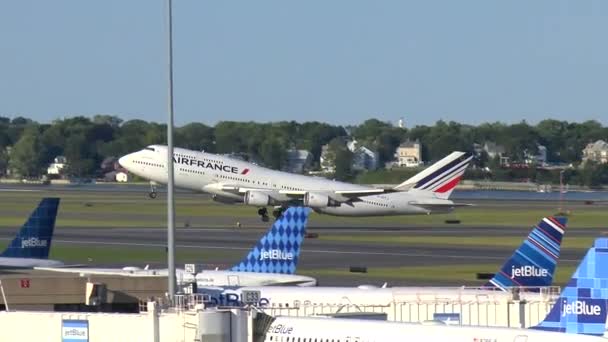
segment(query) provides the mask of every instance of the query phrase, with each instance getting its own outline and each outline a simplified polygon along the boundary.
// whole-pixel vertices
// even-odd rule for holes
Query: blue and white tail
[[[527,238],[488,283],[484,287],[496,288],[505,291],[511,287],[534,287],[549,286],[552,284],[558,259],[559,260],[561,244],[567,221],[567,217],[545,217],[534,228]]]
[[[608,295],[608,238],[600,238],[595,240],[594,245],[590,248],[569,282],[563,290],[560,297],[549,313],[542,322],[532,329],[580,334],[603,336],[606,330]]]
[[[231,271],[250,272],[294,274],[298,263],[302,244],[306,233],[306,227],[310,209],[303,207],[289,207],[273,224],[269,231],[264,235],[246,257],[230,269]]]
[[[452,153],[404,182],[395,187],[395,190],[415,192],[421,195],[431,195],[436,198],[443,199],[448,199],[453,190],[460,181],[467,167],[473,158],[473,154],[462,152],[452,152]]]
[[[48,259],[59,203],[60,198],[44,198],[33,212],[4,252],[0,256],[5,257],[25,258]]]

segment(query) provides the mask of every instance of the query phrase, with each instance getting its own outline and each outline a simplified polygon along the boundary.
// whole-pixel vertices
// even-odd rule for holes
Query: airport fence
[[[487,294],[451,296],[443,296],[431,295],[427,292],[416,295],[410,294],[383,304],[354,304],[350,298],[350,303],[317,303],[307,300],[288,303],[281,303],[258,308],[270,316],[332,316],[348,314],[351,316],[375,314],[384,314],[387,320],[401,322],[413,322],[442,321],[447,324],[462,325],[524,328],[536,325],[543,320],[554,304],[559,295],[559,287],[544,287],[542,288],[513,288],[506,292],[498,291],[491,291]]]

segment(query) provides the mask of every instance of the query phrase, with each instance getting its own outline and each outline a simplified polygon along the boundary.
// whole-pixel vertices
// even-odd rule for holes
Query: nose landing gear
[[[148,195],[151,199],[155,199],[157,197],[156,184],[152,182],[150,182],[150,191]]]

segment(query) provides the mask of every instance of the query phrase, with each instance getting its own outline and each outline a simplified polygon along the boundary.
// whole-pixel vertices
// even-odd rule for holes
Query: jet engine
[[[246,205],[262,207],[270,205],[275,205],[276,201],[266,193],[258,191],[246,191],[244,198],[244,202]]]
[[[225,204],[234,204],[238,202],[238,200],[236,199],[218,195],[217,194],[213,194],[212,197],[213,201]]]
[[[328,196],[323,194],[316,193],[312,193],[308,192],[304,197],[303,202],[305,206],[312,208],[325,208],[331,206],[339,206],[340,203],[332,199]]]

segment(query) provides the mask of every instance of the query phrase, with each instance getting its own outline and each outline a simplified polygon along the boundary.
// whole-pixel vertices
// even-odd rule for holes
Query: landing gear
[[[263,222],[268,222],[269,220],[268,211],[266,207],[263,207],[258,209],[258,216],[259,214]]]
[[[149,194],[148,194],[151,199],[155,199],[157,197],[156,184],[152,182],[150,182],[150,190]]]
[[[273,210],[273,216],[275,219],[279,219],[281,217],[285,210],[286,209],[282,207],[278,207]]]

